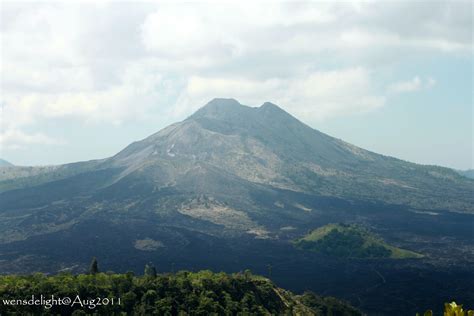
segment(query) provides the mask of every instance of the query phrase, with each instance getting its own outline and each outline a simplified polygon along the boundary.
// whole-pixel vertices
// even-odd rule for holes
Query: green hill
[[[422,255],[411,251],[402,249],[389,245],[380,238],[363,227],[355,225],[335,224],[328,224],[313,231],[309,234],[295,242],[297,248],[318,252],[337,257],[370,258],[390,258],[394,259],[417,258],[421,258]]]
[[[275,286],[269,279],[246,272],[237,274],[213,273],[207,270],[195,273],[183,271],[176,274],[162,274],[137,277],[130,273],[124,274],[102,273],[83,275],[61,274],[54,276],[46,276],[40,273],[28,276],[0,276],[0,315],[24,315],[28,314],[41,315],[84,315],[88,314],[101,315],[310,315],[362,315],[359,311],[347,304],[334,298],[323,298],[309,292],[299,296]],[[70,298],[70,304],[53,304],[49,309],[47,303],[42,306],[22,306],[11,300],[23,300],[40,299],[42,294],[44,303],[53,297],[63,303],[65,298]],[[100,301],[101,305],[91,308]],[[85,306],[80,305],[77,296]]]

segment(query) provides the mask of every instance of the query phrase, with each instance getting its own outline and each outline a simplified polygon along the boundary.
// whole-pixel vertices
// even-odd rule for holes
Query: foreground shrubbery
[[[464,311],[463,307],[462,305],[458,305],[454,302],[450,302],[452,303],[445,303],[444,314],[444,316],[474,316],[474,310],[472,310]],[[423,316],[433,316],[433,313],[430,309],[423,314]],[[417,312],[416,316],[421,316]]]
[[[36,274],[28,276],[0,276],[0,315],[13,315],[22,314],[49,315],[53,314],[72,315],[96,314],[101,315],[242,315],[361,315],[361,313],[349,305],[333,298],[323,298],[311,293],[296,296],[289,292],[276,287],[268,279],[253,275],[248,272],[236,274],[214,273],[207,271],[194,273],[182,271],[176,274],[157,274],[153,269],[148,268],[146,276],[138,277],[131,273],[123,274],[94,273],[85,275],[60,274],[55,276]],[[52,307],[11,304],[12,300],[32,300],[32,296],[40,302],[43,294],[42,305],[48,305],[46,300],[53,298],[62,301],[48,302]],[[64,304],[64,298],[70,298],[69,304]]]
[[[466,311],[462,308],[462,305],[459,305],[455,303],[457,302],[452,302],[450,303],[445,303],[444,306],[444,311],[443,315],[446,316],[474,316],[474,310],[470,310]],[[429,310],[422,315],[425,316],[433,316],[433,311]],[[417,312],[416,316],[421,316]]]

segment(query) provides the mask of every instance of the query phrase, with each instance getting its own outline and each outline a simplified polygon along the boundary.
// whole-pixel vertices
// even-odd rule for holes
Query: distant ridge
[[[463,176],[467,178],[474,179],[474,169],[469,169],[467,170],[457,170],[458,173]]]
[[[5,160],[0,158],[0,167],[14,166],[13,164]]]

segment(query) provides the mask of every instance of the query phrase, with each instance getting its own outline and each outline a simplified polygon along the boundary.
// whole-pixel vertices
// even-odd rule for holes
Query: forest
[[[157,274],[155,267],[147,265],[143,276],[135,276],[132,272],[117,274],[112,272],[102,273],[98,271],[97,261],[93,261],[89,274],[74,275],[66,272],[51,276],[38,273],[26,276],[18,276],[12,275],[0,276],[0,315],[32,314],[37,315],[199,315],[326,315],[355,316],[363,314],[347,303],[332,297],[322,297],[310,292],[299,295],[295,295],[274,285],[269,279],[253,274],[248,270],[235,274],[216,273],[206,270],[198,272],[181,271],[173,274]]]

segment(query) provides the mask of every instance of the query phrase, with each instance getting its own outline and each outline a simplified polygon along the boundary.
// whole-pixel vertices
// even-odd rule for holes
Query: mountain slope
[[[221,234],[219,226],[235,232],[254,234],[263,238],[268,237],[279,227],[282,217],[291,225],[314,216],[314,205],[304,205],[290,196],[296,194],[315,197],[397,205],[420,209],[474,212],[474,182],[447,168],[417,165],[370,152],[331,137],[309,127],[271,103],[266,103],[257,109],[244,106],[232,99],[215,99],[184,121],[174,124],[143,140],[133,143],[111,158],[107,159],[53,167],[49,170],[33,171],[34,176],[13,176],[0,183],[6,191],[0,195],[0,227],[4,227],[0,241],[19,240],[32,236],[64,229],[88,218],[107,217],[109,213],[157,217],[174,222],[176,218],[184,216],[183,226],[194,230],[195,221],[212,223],[216,229],[205,230]]]
[[[101,160],[95,160],[83,162],[73,163],[62,165],[40,166],[30,167],[32,166],[6,166],[0,169],[0,193],[6,191],[17,189],[32,187],[40,184],[63,179],[92,170],[97,170],[97,167]]]
[[[14,165],[9,162],[5,160],[0,158],[0,167],[1,167],[13,166]]]
[[[472,181],[467,181],[452,170],[440,167],[417,165],[367,151],[326,135],[303,124],[273,104],[267,103],[258,108],[248,108],[231,99],[217,99],[212,101],[185,121],[171,126],[158,133],[128,147],[109,161],[110,165],[127,168],[126,172],[132,172],[138,169],[159,166],[170,179],[183,175],[186,171],[199,165],[216,167],[247,181],[287,190],[347,198],[376,200],[426,209],[446,209],[471,212],[474,200],[472,196],[474,185]],[[162,174],[154,180],[163,181]]]
[[[458,170],[458,173],[463,176],[471,179],[474,179],[474,169],[469,169],[467,170]]]
[[[0,187],[4,190],[20,187],[18,178],[38,184],[92,170],[118,168],[123,171],[106,186],[135,173],[142,174],[156,185],[171,187],[194,172],[206,173],[210,169],[217,168],[246,181],[287,190],[347,198],[360,198],[429,209],[445,209],[459,211],[472,211],[474,182],[465,179],[450,169],[432,166],[423,166],[376,154],[354,146],[310,128],[271,103],[266,103],[257,109],[241,105],[233,99],[215,99],[184,121],[170,126],[143,140],[132,144],[113,157],[104,160],[61,166],[37,172],[32,180],[28,173],[22,176],[1,176]]]

